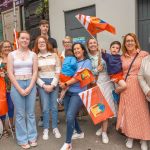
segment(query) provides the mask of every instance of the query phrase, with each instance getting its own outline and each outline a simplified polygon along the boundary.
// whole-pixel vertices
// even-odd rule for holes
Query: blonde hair
[[[66,37],[62,40],[63,44],[65,39],[71,40],[69,41],[72,43],[73,43],[72,38],[69,36],[64,36]]]
[[[136,45],[136,49],[141,49],[140,46],[137,36],[133,33],[129,33],[125,35],[123,40],[122,49],[124,55],[127,51],[127,49],[125,45],[127,36],[131,36],[134,40]]]

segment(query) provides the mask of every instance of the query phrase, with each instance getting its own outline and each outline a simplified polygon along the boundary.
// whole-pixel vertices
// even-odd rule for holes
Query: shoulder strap
[[[136,54],[129,67],[128,71],[126,75],[125,80],[126,82],[128,75],[129,77],[129,73],[135,60],[140,52],[136,53]]]

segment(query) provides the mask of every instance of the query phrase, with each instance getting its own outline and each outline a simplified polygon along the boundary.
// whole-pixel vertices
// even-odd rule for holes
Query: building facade
[[[96,37],[101,47],[107,49],[109,48],[109,44],[114,40],[118,40],[122,43],[122,37],[127,33],[131,32],[135,33],[140,36],[139,37],[142,48],[148,50],[148,49],[150,45],[150,29],[150,23],[149,19],[150,13],[150,1],[146,0],[90,0],[75,0],[77,1],[69,0],[49,0],[49,14],[50,20],[51,36],[57,39],[58,45],[59,45],[59,49],[62,50],[62,39],[63,39],[65,35],[69,35],[73,37],[75,39],[81,39],[84,43],[84,38],[85,40],[90,36],[86,31],[76,19],[75,16],[79,13],[86,14],[84,15],[96,16],[109,23],[116,27],[117,34],[116,35],[112,35],[112,34],[105,31],[101,33],[98,33]]]

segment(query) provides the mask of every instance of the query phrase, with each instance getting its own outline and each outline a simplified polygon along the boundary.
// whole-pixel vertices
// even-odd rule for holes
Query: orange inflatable
[[[5,115],[8,111],[8,106],[6,96],[6,86],[5,81],[3,77],[0,77],[0,116]]]

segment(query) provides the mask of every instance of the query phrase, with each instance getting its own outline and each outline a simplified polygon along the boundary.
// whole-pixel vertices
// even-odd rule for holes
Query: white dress
[[[98,56],[100,55],[93,56],[89,54],[89,56],[92,62],[93,71],[92,71],[94,75],[98,75],[97,84],[101,90],[102,93],[105,98],[106,99],[114,114],[114,116],[115,118],[117,114],[116,111],[117,113],[117,108],[116,104],[115,104],[113,99],[112,92],[114,90],[114,86],[112,82],[111,82],[109,77],[107,73],[107,70],[105,61],[101,58],[101,62],[104,68],[102,72],[97,73],[96,70],[98,62]]]

